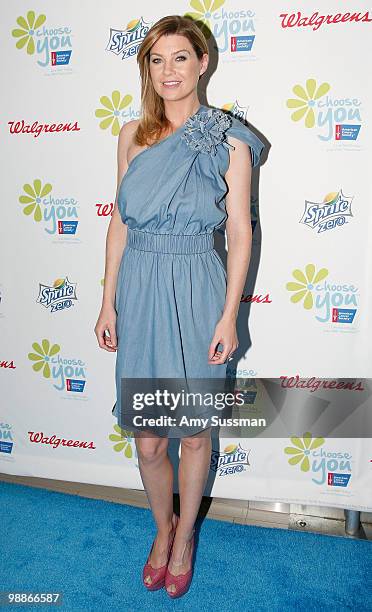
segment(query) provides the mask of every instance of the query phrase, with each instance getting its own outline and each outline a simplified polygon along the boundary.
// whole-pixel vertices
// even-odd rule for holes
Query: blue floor
[[[150,511],[99,500],[95,500],[18,485],[0,482],[1,503],[0,508],[1,542],[0,589],[62,593],[63,602],[56,610],[88,610],[133,612],[175,610],[226,612],[267,611],[341,612],[345,610],[372,611],[372,544],[368,541],[278,529],[246,526],[205,519],[199,533],[193,582],[188,593],[177,601],[170,600],[165,591],[147,592],[141,581],[141,572],[155,533]],[[1,609],[36,610],[46,606],[3,606]]]

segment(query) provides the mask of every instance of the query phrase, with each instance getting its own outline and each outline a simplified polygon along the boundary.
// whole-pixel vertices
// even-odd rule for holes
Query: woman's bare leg
[[[161,567],[167,563],[168,553],[169,536],[173,526],[173,469],[168,456],[168,439],[157,437],[148,437],[148,434],[138,433],[135,440],[141,477],[151,508],[158,531],[150,557],[150,562],[153,568]],[[151,585],[151,578],[147,577],[146,582]]]
[[[180,518],[173,545],[171,558],[169,564],[169,571],[174,575],[186,573],[190,568],[191,538],[208,476],[211,456],[211,445],[210,428],[196,435],[181,439],[181,457],[179,467]],[[170,585],[167,591],[174,592],[176,586]]]

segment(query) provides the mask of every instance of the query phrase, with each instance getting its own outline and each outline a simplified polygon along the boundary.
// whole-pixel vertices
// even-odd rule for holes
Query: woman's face
[[[192,45],[186,37],[181,35],[171,34],[173,35],[163,35],[152,47],[150,51],[150,64],[149,62],[150,73],[155,91],[165,100],[173,101],[181,99],[189,95],[192,91],[196,89],[199,77],[206,70],[208,63],[208,55],[204,54],[201,60],[198,59]]]

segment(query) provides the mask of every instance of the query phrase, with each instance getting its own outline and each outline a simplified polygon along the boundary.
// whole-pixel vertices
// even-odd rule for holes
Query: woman
[[[250,195],[251,167],[258,163],[263,144],[249,129],[236,119],[217,109],[210,109],[198,102],[197,83],[208,67],[208,49],[205,37],[192,20],[179,16],[169,16],[160,20],[150,29],[140,47],[137,59],[142,81],[142,119],[127,122],[121,129],[118,145],[118,183],[116,200],[107,235],[105,279],[102,307],[95,329],[99,346],[108,351],[117,351],[116,370],[117,399],[113,412],[121,426],[126,423],[121,399],[123,378],[222,378],[226,376],[226,363],[238,346],[236,319],[249,263],[251,246]],[[140,473],[157,526],[157,534],[143,570],[143,583],[149,591],[164,587],[171,598],[179,597],[187,591],[192,575],[195,523],[209,472],[211,449],[210,427],[181,432],[181,455],[179,469],[180,518],[173,513],[173,471],[168,455],[168,436],[156,428],[135,432]],[[227,276],[220,259],[213,247],[213,231],[226,220],[228,243]]]

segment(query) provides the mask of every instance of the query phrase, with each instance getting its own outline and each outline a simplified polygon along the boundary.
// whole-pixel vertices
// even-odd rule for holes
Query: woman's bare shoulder
[[[119,134],[118,143],[118,155],[122,162],[128,164],[128,152],[130,157],[131,150],[135,147],[134,142],[134,136],[137,128],[140,122],[138,118],[124,123],[120,130]]]
[[[140,121],[139,119],[134,119],[124,123],[120,130],[119,137],[119,146],[123,145],[127,147],[133,142],[133,138]]]

